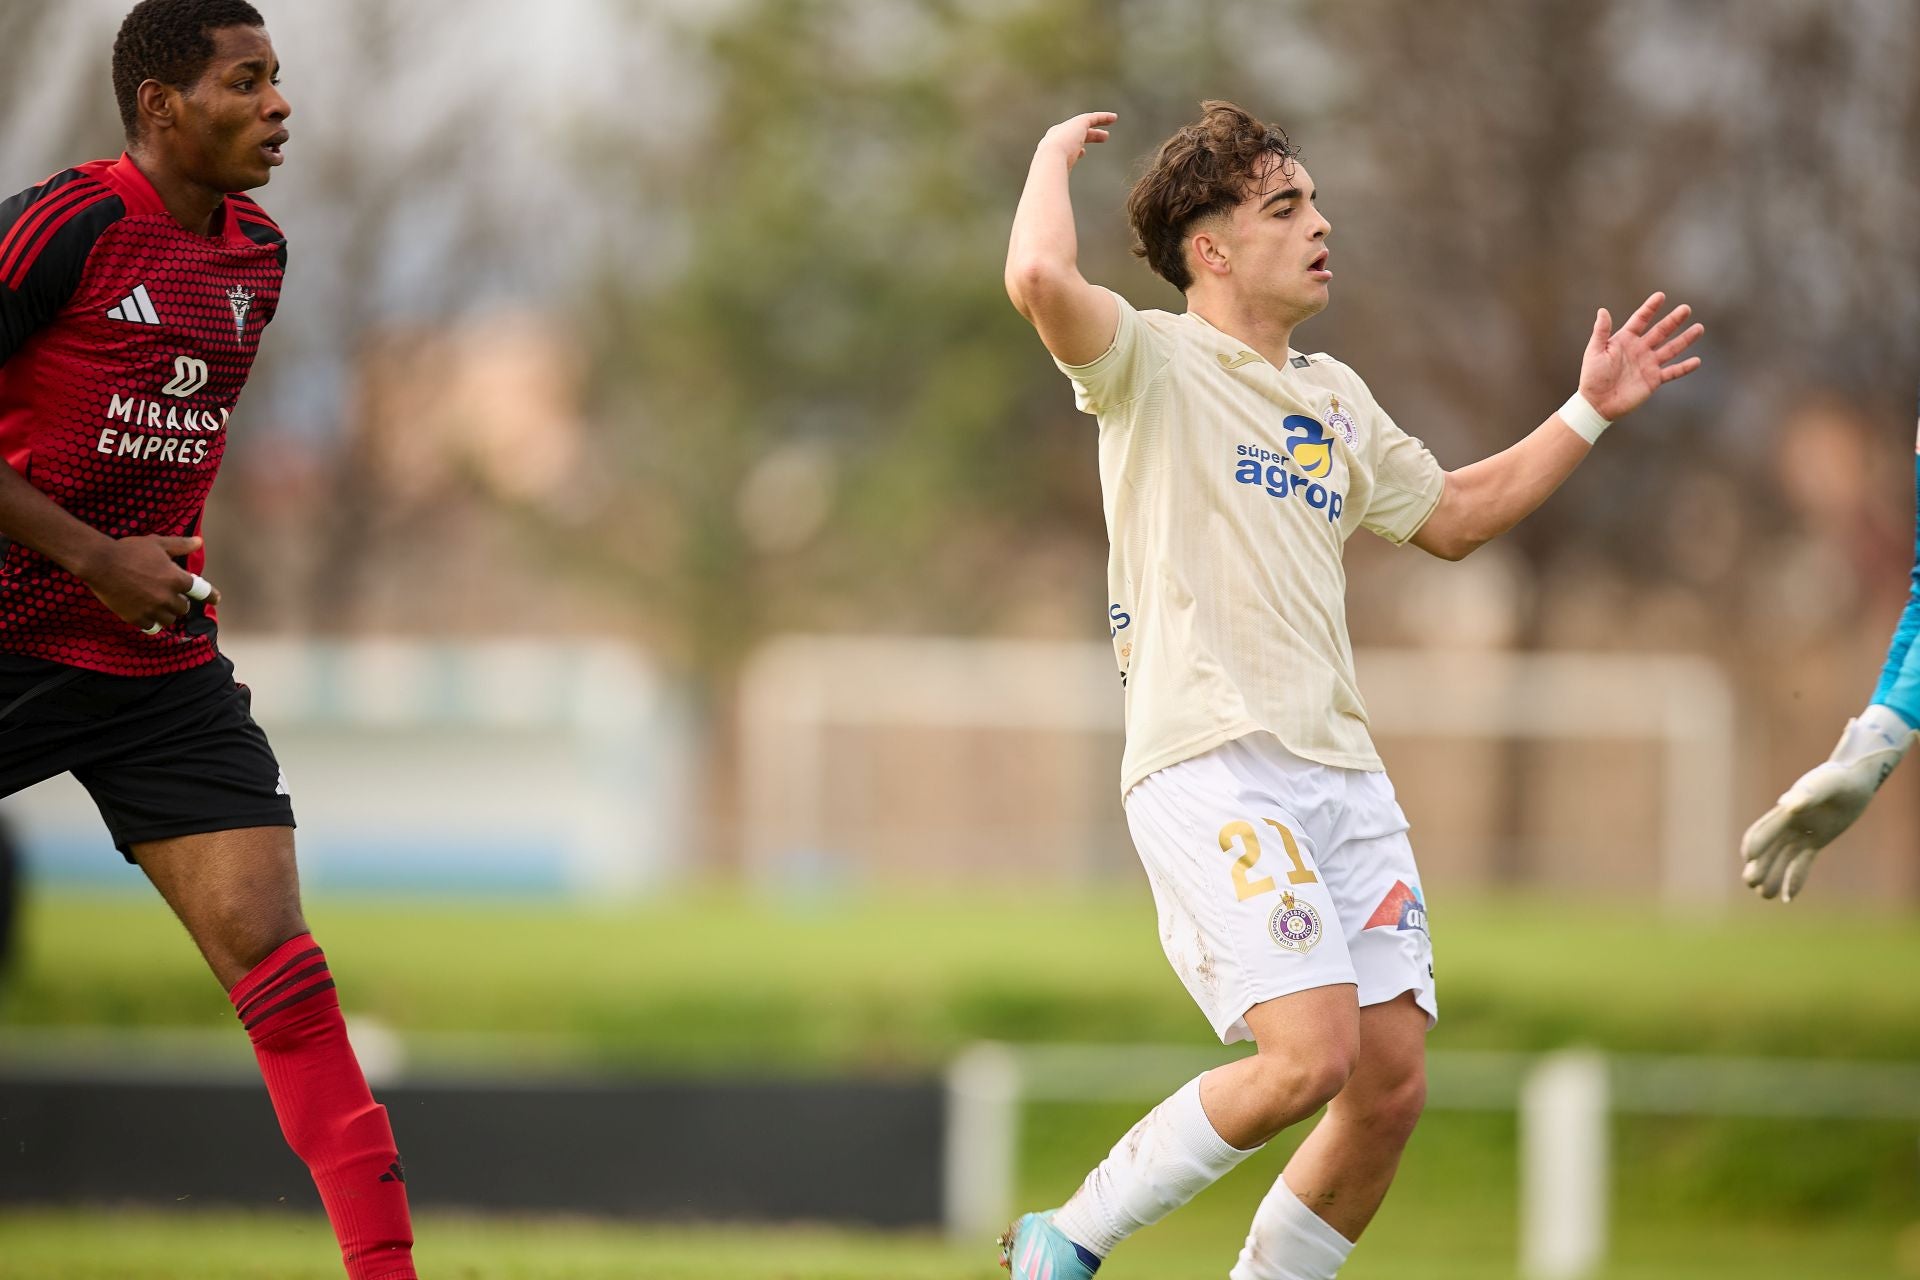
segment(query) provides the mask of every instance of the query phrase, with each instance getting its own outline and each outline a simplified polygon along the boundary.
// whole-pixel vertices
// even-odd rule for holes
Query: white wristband
[[[1568,426],[1591,444],[1596,442],[1602,433],[1611,425],[1611,421],[1603,417],[1577,390],[1558,411],[1559,415]]]
[[[1897,712],[1883,704],[1871,704],[1857,717],[1850,721],[1830,759],[1841,764],[1851,763],[1875,752],[1892,751],[1896,761],[1908,751],[1916,737],[1915,732]]]

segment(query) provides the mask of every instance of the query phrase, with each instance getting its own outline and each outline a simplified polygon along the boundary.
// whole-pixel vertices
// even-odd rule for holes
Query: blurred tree
[[[448,570],[476,538],[475,527],[502,523],[486,489],[454,465],[443,482],[427,483],[396,464],[393,443],[416,427],[393,409],[412,400],[383,394],[394,358],[432,345],[440,333],[500,299],[523,296],[547,261],[539,234],[541,208],[523,195],[541,188],[538,166],[513,162],[539,147],[537,114],[529,109],[512,137],[479,125],[496,90],[474,32],[450,21],[445,6],[396,6],[377,0],[337,0],[323,11],[271,15],[294,111],[289,162],[260,197],[290,235],[287,297],[247,392],[245,422],[230,444],[229,471],[210,516],[210,537],[218,540],[222,586],[248,625],[326,633],[496,624],[504,613],[497,599],[461,614],[473,575]],[[423,383],[441,375],[438,363],[417,359],[414,372]]]
[[[1693,303],[1709,325],[1705,376],[1681,383],[1637,434],[1643,449],[1603,449],[1579,482],[1518,532],[1531,552],[1601,534],[1612,552],[1657,573],[1659,540],[1647,537],[1645,506],[1669,497],[1690,466],[1756,468],[1782,397],[1830,387],[1903,411],[1920,361],[1920,293],[1908,286],[1920,269],[1920,186],[1909,173],[1920,135],[1920,12],[1900,3],[1761,0],[1735,7],[1632,0],[1605,5],[1437,6],[1362,0],[1319,8],[1346,90],[1327,131],[1343,156],[1345,230],[1364,243],[1366,288],[1345,290],[1328,320],[1349,348],[1363,342],[1416,430],[1424,417],[1455,460],[1500,448],[1565,397],[1595,305],[1622,313],[1656,286]],[[1679,465],[1647,468],[1646,448]]]
[[[1406,427],[1430,438],[1450,466],[1501,448],[1556,406],[1572,386],[1594,306],[1609,305],[1617,321],[1652,288],[1691,302],[1708,325],[1704,366],[1606,444],[1563,493],[1509,537],[1543,575],[1516,638],[1519,646],[1701,645],[1732,661],[1753,653],[1756,636],[1729,620],[1753,618],[1764,636],[1779,587],[1765,537],[1789,527],[1770,450],[1794,405],[1832,390],[1888,428],[1876,452],[1885,463],[1904,457],[1911,389],[1920,373],[1920,188],[1910,169],[1920,145],[1920,11],[1900,3],[1763,0],[1731,7],[1634,0],[1606,5],[1426,5],[1365,0],[1317,7],[1342,88],[1327,125],[1336,241],[1362,251],[1316,341],[1357,362]],[[1555,798],[1535,781],[1541,753],[1517,744],[1507,752],[1508,835],[1498,861],[1515,874]],[[1634,586],[1627,613],[1569,635],[1585,595],[1624,574]],[[1857,495],[1870,525],[1886,501],[1905,507],[1903,469],[1891,470],[1886,491]],[[1753,706],[1777,698],[1777,667],[1761,661]],[[1663,601],[1692,622],[1664,635]],[[1701,538],[1745,545],[1723,551],[1697,545]]]
[[[679,630],[670,637],[696,670],[723,674],[766,629],[866,624],[968,632],[996,626],[1019,599],[1066,594],[1091,635],[1100,623],[1103,538],[1091,428],[1025,325],[1006,303],[999,276],[1007,228],[1033,146],[1049,124],[1073,112],[1112,103],[1125,113],[1118,139],[1077,177],[1089,272],[1160,306],[1178,299],[1127,260],[1119,205],[1135,158],[1209,93],[1256,91],[1245,31],[1279,37],[1283,12],[1213,0],[1170,14],[1162,4],[1059,1],[983,7],[940,0],[751,0],[685,36],[708,70],[706,111],[696,129],[615,175],[634,201],[670,204],[676,217],[659,250],[676,265],[663,281],[632,289],[610,280],[592,325],[615,485],[575,538],[593,569],[629,582]]]
[[[683,34],[707,73],[698,125],[607,174],[634,203],[671,210],[658,255],[673,266],[633,287],[608,279],[592,327],[616,468],[648,501],[606,502],[587,526],[597,550],[687,624],[691,651],[722,665],[772,616],[803,624],[843,613],[963,628],[984,625],[981,585],[1006,581],[1010,555],[1060,536],[1098,547],[1089,432],[1053,429],[1073,420],[1063,387],[999,291],[1004,232],[1034,138],[1055,118],[1103,103],[1123,113],[1115,141],[1075,174],[1089,274],[1156,306],[1179,300],[1125,255],[1119,204],[1131,165],[1205,96],[1239,96],[1296,132],[1334,216],[1348,283],[1307,339],[1347,356],[1452,464],[1501,448],[1556,406],[1572,383],[1594,305],[1624,312],[1656,285],[1693,301],[1712,326],[1708,373],[1664,399],[1655,439],[1671,466],[1648,469],[1644,448],[1606,450],[1582,481],[1516,535],[1530,556],[1600,535],[1609,554],[1659,565],[1639,504],[1660,500],[1695,467],[1758,466],[1758,449],[1701,409],[1829,380],[1901,400],[1920,303],[1884,283],[1918,266],[1916,187],[1893,161],[1916,142],[1915,17],[1898,6],[1766,0],[1735,12],[1674,4],[1432,6],[1389,0],[1185,6],[1046,0],[994,7],[939,0],[750,0]],[[801,509],[783,520],[753,508],[785,502]],[[1848,122],[1872,124],[1871,142],[1852,141]]]
[[[1780,525],[1766,444],[1787,401],[1834,386],[1891,422],[1913,380],[1920,302],[1906,283],[1920,264],[1910,159],[1920,141],[1920,12],[1882,0],[1761,0],[1737,7],[1629,0],[1603,5],[1432,5],[1403,0],[1299,0],[1287,4],[912,0],[745,0],[682,31],[706,85],[690,127],[603,174],[635,206],[668,210],[653,273],[599,290],[589,324],[604,467],[598,500],[544,526],[552,545],[593,580],[626,583],[688,666],[719,686],[739,656],[770,629],[906,626],[961,633],[1018,623],[1096,633],[1104,542],[1090,428],[1000,289],[1004,235],[1034,141],[1051,122],[1083,109],[1119,110],[1119,129],[1074,177],[1087,274],[1146,305],[1178,307],[1177,297],[1126,256],[1120,204],[1132,165],[1208,96],[1233,97],[1285,124],[1306,147],[1344,266],[1335,305],[1303,338],[1359,367],[1397,417],[1455,466],[1508,445],[1569,392],[1596,305],[1621,318],[1654,287],[1692,302],[1709,325],[1706,373],[1679,386],[1621,434],[1510,544],[1541,582],[1523,601],[1515,644],[1563,643],[1586,583],[1624,581],[1630,611],[1581,643],[1722,644],[1726,617],[1744,617],[1765,564],[1699,552],[1697,539],[1754,539]],[[1512,752],[1508,870],[1537,830],[1525,751]],[[1036,620],[1031,601],[1063,602]]]
[[[1004,236],[1034,142],[1051,123],[1081,109],[1119,110],[1118,131],[1075,175],[1086,272],[1146,306],[1180,301],[1127,254],[1120,203],[1136,162],[1208,96],[1235,97],[1294,132],[1335,225],[1336,303],[1301,339],[1355,364],[1399,420],[1454,466],[1504,446],[1553,409],[1570,389],[1595,305],[1623,313],[1655,286],[1693,302],[1709,325],[1706,368],[1614,436],[1560,496],[1513,536],[1517,644],[1699,646],[1749,670],[1756,706],[1768,706],[1770,610],[1789,562],[1804,522],[1783,496],[1779,425],[1806,402],[1850,405],[1869,443],[1860,542],[1903,552],[1905,435],[1920,356],[1919,9],[1903,0],[1614,0],[1601,4],[1432,4],[1409,0],[738,0],[719,6],[557,1],[536,30],[508,0],[410,6],[345,0],[273,15],[296,105],[294,159],[265,197],[294,240],[290,296],[247,402],[212,527],[238,619],[307,628],[450,626],[636,622],[707,690],[723,690],[739,658],[769,630],[821,628],[1027,629],[1098,635],[1104,543],[1091,427],[1000,290]],[[498,297],[557,299],[553,332],[585,368],[592,438],[566,482],[532,495],[453,467],[433,485],[397,484],[381,444],[413,428],[400,406],[442,374],[446,331]],[[22,183],[116,138],[101,29],[118,6],[0,6],[0,144]],[[1386,620],[1392,600],[1356,577],[1355,635],[1408,640]],[[1511,760],[1514,849],[1531,829],[1525,756]],[[677,56],[612,67],[590,46],[670,48]],[[537,72],[534,47],[557,31],[570,84]],[[1885,554],[1868,546],[1847,563],[1880,573]],[[624,30],[584,21],[615,6]]]

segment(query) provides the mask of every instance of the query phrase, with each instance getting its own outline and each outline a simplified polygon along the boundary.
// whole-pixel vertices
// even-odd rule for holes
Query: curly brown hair
[[[1280,127],[1262,122],[1232,102],[1214,100],[1201,103],[1201,119],[1183,127],[1162,145],[1149,168],[1132,187],[1127,202],[1127,216],[1134,235],[1133,253],[1146,259],[1152,270],[1184,293],[1194,282],[1184,253],[1187,235],[1194,222],[1231,211],[1260,177],[1266,157],[1279,157],[1280,165],[1267,173],[1289,177],[1300,152]]]

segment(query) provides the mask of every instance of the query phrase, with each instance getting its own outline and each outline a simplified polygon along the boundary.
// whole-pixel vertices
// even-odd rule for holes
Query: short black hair
[[[139,121],[138,86],[150,79],[185,90],[199,79],[216,52],[212,32],[235,26],[264,27],[264,18],[247,0],[141,0],[124,19],[113,47],[112,70],[115,93],[126,136],[131,141],[137,137]]]

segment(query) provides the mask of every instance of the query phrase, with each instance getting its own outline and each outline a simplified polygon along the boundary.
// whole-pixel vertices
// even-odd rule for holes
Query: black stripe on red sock
[[[317,975],[327,974],[328,968],[325,958],[321,958],[307,967],[274,982],[251,997],[236,1012],[244,1020],[263,1004],[291,992],[303,982]]]
[[[274,1015],[291,1006],[297,1004],[321,993],[335,988],[335,982],[329,977],[325,981],[290,996],[267,1008],[261,1010],[253,1017],[245,1020],[243,1026],[250,1032]]]
[[[292,969],[317,957],[324,965],[324,958],[319,947],[315,945],[289,958],[282,966],[264,980],[248,995],[236,1003],[236,1010],[244,1015],[247,1008],[253,1005],[272,987],[277,983]]]

